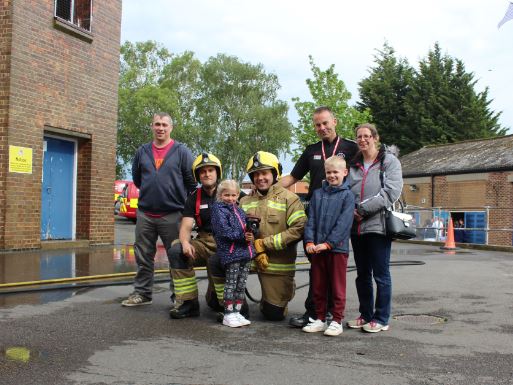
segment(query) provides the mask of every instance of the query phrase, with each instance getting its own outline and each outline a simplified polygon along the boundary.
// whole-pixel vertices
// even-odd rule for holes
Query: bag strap
[[[380,162],[380,171],[379,178],[380,176],[381,187],[384,188],[384,161],[386,154],[384,154],[381,159]],[[399,202],[400,208],[400,212],[403,213],[404,213],[404,207],[403,203],[399,197],[399,199],[395,202],[393,203],[391,208],[387,208],[384,210],[393,211],[394,211],[395,205],[396,202]]]

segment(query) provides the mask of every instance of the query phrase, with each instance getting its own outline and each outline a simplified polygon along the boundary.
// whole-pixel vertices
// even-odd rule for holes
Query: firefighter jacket
[[[302,239],[304,228],[306,221],[306,217],[303,205],[296,194],[289,191],[278,184],[273,184],[265,196],[257,191],[241,199],[240,205],[247,215],[255,216],[261,218],[258,238],[262,238],[264,241],[265,252],[269,258],[269,266],[265,272],[270,274],[294,276],[295,272],[295,261],[297,253],[297,243]]]

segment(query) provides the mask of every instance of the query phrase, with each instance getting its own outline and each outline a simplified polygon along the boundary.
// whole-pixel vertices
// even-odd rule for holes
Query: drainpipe
[[[434,179],[434,175],[431,175],[431,207],[434,207],[435,192]]]

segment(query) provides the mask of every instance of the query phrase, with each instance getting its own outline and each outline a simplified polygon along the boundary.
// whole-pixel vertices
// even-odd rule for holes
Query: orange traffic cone
[[[447,234],[445,244],[441,249],[446,250],[456,250],[457,248],[455,244],[454,235],[454,231],[453,222],[451,217],[449,217],[449,220]]]

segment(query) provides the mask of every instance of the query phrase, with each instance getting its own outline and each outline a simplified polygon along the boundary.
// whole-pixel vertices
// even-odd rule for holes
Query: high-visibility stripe
[[[267,271],[295,271],[296,267],[296,263],[286,264],[269,263],[269,265],[267,269]]]
[[[224,284],[214,283],[214,287],[216,294],[217,299],[219,300],[223,300],[224,296]]]
[[[280,203],[272,201],[268,200],[270,201],[267,201],[267,206],[271,208],[275,209],[279,211],[286,211],[286,204],[284,203]]]
[[[136,198],[132,198],[129,203],[129,207],[134,208],[138,208],[138,199]]]
[[[244,211],[246,212],[250,209],[257,208],[259,203],[260,202],[256,201],[254,202],[250,202],[241,206]]]
[[[182,294],[193,293],[198,291],[197,280],[196,282],[196,277],[187,277],[189,278],[177,279],[173,279],[174,287],[175,294],[179,295]]]
[[[290,215],[287,221],[287,225],[290,226],[291,226],[293,222],[302,217],[305,217],[306,215],[304,210],[297,210],[299,211],[295,211],[292,215]]]
[[[279,233],[273,236],[273,243],[275,250],[280,250],[284,249],[284,246],[282,242],[282,235],[283,234]]]

